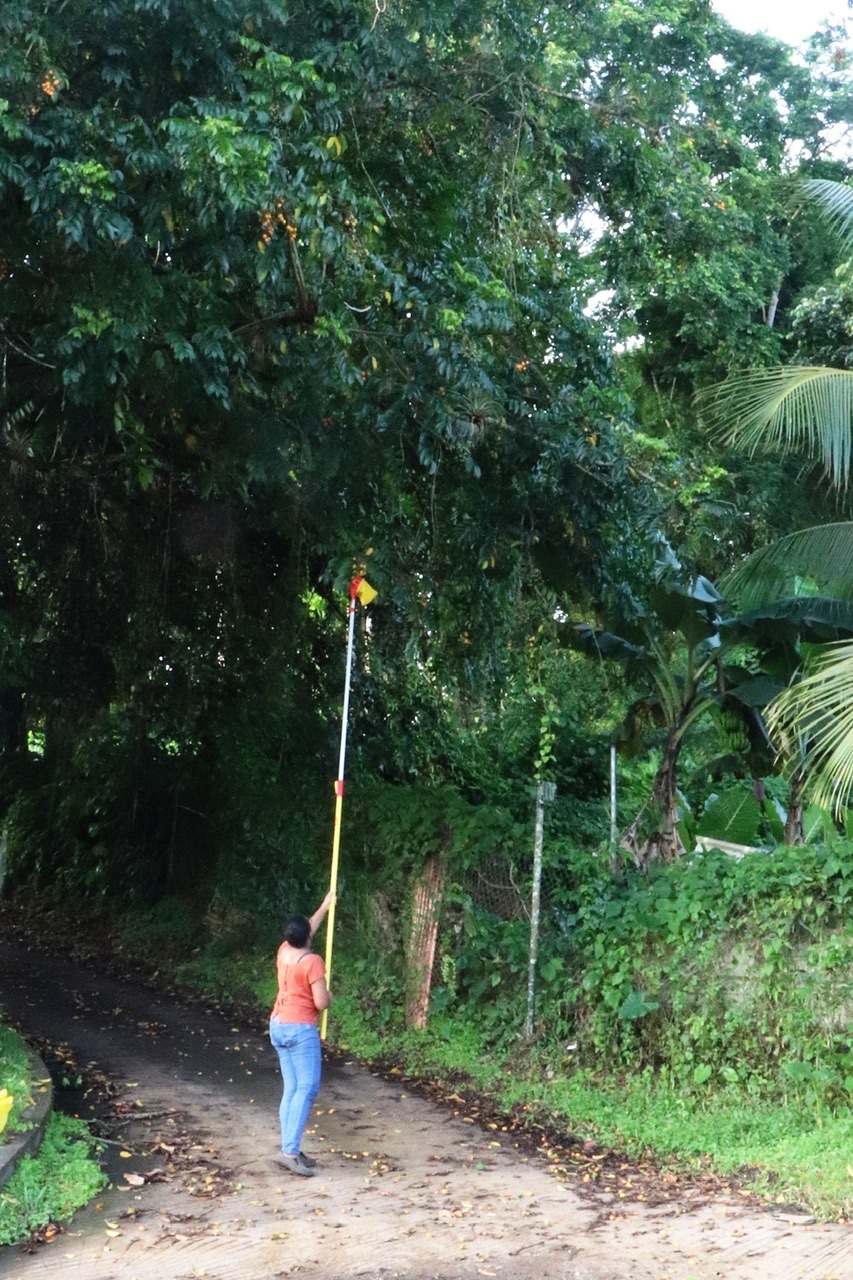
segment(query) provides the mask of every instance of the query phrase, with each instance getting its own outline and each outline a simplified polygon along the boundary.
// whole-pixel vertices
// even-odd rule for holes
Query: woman
[[[318,1012],[327,1009],[332,1001],[327,987],[324,960],[311,952],[311,940],[330,908],[334,895],[330,892],[310,919],[303,916],[294,916],[285,926],[284,939],[277,953],[278,996],[270,1017],[270,1039],[278,1054],[284,1087],[280,1107],[281,1151],[274,1160],[294,1175],[305,1177],[314,1176],[316,1162],[301,1152],[302,1135],[310,1113],[311,1105],[319,1089],[321,1070],[321,1050],[318,1026]]]

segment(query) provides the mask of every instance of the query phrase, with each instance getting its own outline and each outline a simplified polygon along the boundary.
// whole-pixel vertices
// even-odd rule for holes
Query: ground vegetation
[[[68,1221],[74,1212],[91,1200],[107,1183],[97,1159],[97,1144],[92,1138],[88,1127],[83,1121],[55,1114],[48,1119],[42,1144],[37,1155],[24,1157],[0,1193],[0,1245],[17,1244],[27,1241],[44,1243],[55,1237],[62,1224]]]

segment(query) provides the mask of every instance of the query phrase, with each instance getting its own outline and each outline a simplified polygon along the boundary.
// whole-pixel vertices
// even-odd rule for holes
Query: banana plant
[[[753,775],[757,778],[778,771],[779,742],[774,733],[776,709],[787,696],[801,696],[802,671],[813,655],[825,652],[827,647],[853,641],[853,601],[829,595],[795,595],[792,589],[787,598],[765,602],[726,619],[721,626],[725,650],[738,645],[747,645],[753,657],[752,671],[742,672],[730,663],[725,667],[729,689],[727,705],[740,704],[745,729],[749,736]],[[804,843],[806,838],[806,770],[808,758],[808,737],[801,732],[784,740],[784,757],[788,764],[788,791],[783,838],[785,844]],[[795,584],[804,593],[805,581]]]
[[[660,542],[653,581],[643,602],[624,589],[611,625],[597,628],[584,623],[573,629],[572,644],[589,655],[618,661],[631,681],[644,690],[630,705],[619,744],[625,750],[644,736],[650,725],[663,731],[662,753],[648,802],[623,834],[620,842],[640,869],[647,869],[654,861],[672,862],[685,852],[679,827],[678,761],[689,728],[717,702],[719,690],[721,595],[707,578],[687,575],[667,544]]]
[[[649,727],[661,734],[661,758],[647,802],[622,835],[620,843],[640,869],[647,870],[653,862],[672,862],[685,852],[678,773],[681,754],[687,734],[701,718],[712,713],[731,737],[732,721],[740,740],[736,753],[708,766],[727,773],[740,772],[756,782],[775,771],[777,754],[765,718],[765,707],[773,704],[796,677],[805,653],[828,642],[853,641],[853,602],[828,597],[788,598],[734,615],[716,586],[704,577],[688,575],[666,544],[661,543],[653,580],[642,602],[624,589],[609,625],[598,628],[585,623],[574,628],[571,642],[589,655],[618,661],[633,685],[643,690],[630,704],[617,745],[626,753],[648,745]],[[791,778],[784,831],[779,832],[788,844],[803,840],[802,767]]]

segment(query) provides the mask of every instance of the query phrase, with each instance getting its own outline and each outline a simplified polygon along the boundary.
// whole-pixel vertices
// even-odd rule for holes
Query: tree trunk
[[[802,792],[804,781],[804,776],[802,770],[798,768],[793,773],[790,782],[786,821],[784,831],[784,844],[788,846],[805,843],[805,835],[802,802]]]
[[[672,729],[667,740],[663,758],[656,774],[649,804],[640,813],[622,836],[620,846],[630,852],[638,869],[646,872],[655,862],[670,863],[681,857],[685,851],[677,826],[677,768],[682,739],[677,731]]]
[[[768,307],[765,309],[764,316],[765,324],[770,328],[774,328],[775,319],[778,306],[779,296],[778,288],[773,290]]]
[[[439,858],[433,855],[427,862],[415,885],[411,926],[406,948],[407,991],[406,1023],[409,1028],[422,1029],[426,1027],[432,975],[445,879],[444,869]]]

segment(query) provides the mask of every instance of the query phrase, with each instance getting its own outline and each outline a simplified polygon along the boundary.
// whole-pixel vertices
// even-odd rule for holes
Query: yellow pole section
[[[331,893],[336,894],[338,874],[342,808],[344,787],[342,778],[335,783],[336,802],[335,806],[330,883]],[[335,901],[334,896],[327,917],[327,930],[325,956],[326,978],[328,984],[331,978],[335,914]],[[320,1035],[322,1040],[326,1039],[328,1016],[328,1009],[322,1011],[320,1026]]]

